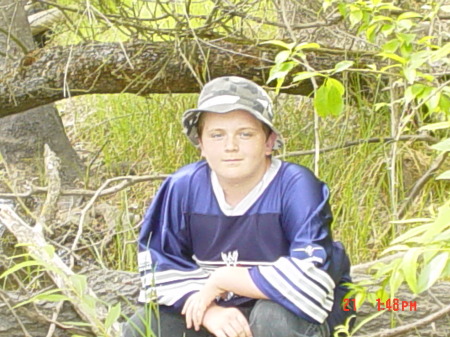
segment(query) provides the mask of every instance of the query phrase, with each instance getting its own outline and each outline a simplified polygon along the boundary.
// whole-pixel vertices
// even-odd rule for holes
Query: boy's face
[[[258,176],[260,180],[267,169],[268,157],[272,152],[276,136],[273,132],[268,137],[264,131],[262,122],[258,120],[251,114],[244,110],[236,110],[231,112],[222,114],[208,112],[204,112],[203,122],[204,124],[200,140],[201,154],[207,161],[212,170],[216,173],[220,182],[235,183],[239,183],[247,179],[254,179]]]

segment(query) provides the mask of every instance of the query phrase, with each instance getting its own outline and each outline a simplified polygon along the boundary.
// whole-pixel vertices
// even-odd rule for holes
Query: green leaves
[[[450,170],[448,170],[436,177],[437,180],[450,180]]]
[[[290,43],[288,44],[282,41],[276,40],[272,40],[261,43],[264,44],[271,44],[286,49],[281,51],[276,55],[275,60],[275,65],[271,68],[267,82],[269,83],[275,80],[277,81],[276,88],[276,93],[280,93],[279,92],[284,82],[286,77],[295,67],[301,63],[300,59],[304,56],[303,51],[305,49],[310,49],[321,48],[317,43],[299,43],[301,44]]]
[[[450,85],[442,75],[446,65],[450,64],[450,43],[443,44],[437,36],[428,36],[416,27],[423,20],[429,20],[436,16],[437,11],[405,12],[398,14],[388,12],[400,9],[391,3],[386,3],[381,0],[338,2],[338,9],[358,37],[371,43],[374,51],[381,61],[375,66],[366,65],[362,70],[350,60],[339,62],[331,69],[312,69],[294,74],[294,83],[315,78],[321,85],[316,88],[314,95],[314,109],[319,117],[336,116],[343,112],[345,88],[343,84],[332,76],[341,72],[373,73],[375,78],[384,80],[389,79],[393,93],[385,99],[384,95],[372,103],[375,112],[396,114],[401,111],[407,124],[415,116],[436,114],[441,123],[426,126],[421,129],[433,131],[450,128]],[[392,241],[391,245],[383,254],[400,253],[401,257],[374,268],[377,272],[373,279],[382,280],[376,292],[369,291],[366,286],[354,290],[353,297],[357,299],[357,303],[374,300],[373,296],[393,298],[399,287],[405,284],[416,294],[427,290],[441,278],[450,276],[450,202],[440,208],[438,216],[433,219],[414,219],[408,222],[403,220],[403,225],[416,225]],[[446,139],[432,146],[435,151],[450,152],[450,139]],[[404,130],[415,131],[416,127],[412,123],[398,129],[401,134]],[[450,179],[450,170],[440,174],[436,179]],[[327,0],[322,7],[329,11],[335,1]],[[439,130],[436,135],[445,134]]]
[[[431,58],[431,62],[435,62],[442,59],[448,57],[446,56],[450,54],[450,42],[448,43],[447,43],[443,46],[432,53]]]
[[[450,138],[448,138],[432,146],[433,149],[443,152],[450,152]],[[447,170],[435,178],[439,180],[443,179],[446,180],[450,180],[450,170]],[[449,124],[450,122],[446,122],[442,123],[438,123],[434,124],[435,126],[440,128],[442,125]]]
[[[403,65],[405,65],[407,62],[408,61],[404,58],[394,53],[382,52],[383,53],[379,53],[378,55],[384,58],[388,58],[393,60]]]
[[[21,269],[34,266],[44,266],[44,263],[33,260],[28,260],[30,261],[25,261],[17,264],[10,268],[0,275],[0,279],[8,276],[8,275],[12,274]]]
[[[407,251],[404,256],[402,261],[401,268],[405,279],[409,287],[414,293],[418,293],[417,281],[416,272],[417,274],[418,259],[421,253],[420,248],[412,248]]]
[[[397,39],[392,39],[384,44],[383,47],[382,46],[384,52],[390,54],[395,53],[398,49],[400,45],[400,41]]]
[[[419,276],[418,283],[418,293],[422,292],[428,289],[440,278],[443,273],[444,269],[449,261],[449,252],[443,252],[436,255],[432,260],[428,262],[422,270]]]
[[[412,12],[406,12],[401,14],[400,14],[397,19],[398,20],[402,20],[414,18],[422,18],[422,15],[418,14],[420,13]]]
[[[342,83],[332,78],[328,78],[320,88],[316,91],[314,99],[314,106],[317,114],[321,117],[333,116],[337,116],[341,114],[344,108],[343,96],[345,89]]]
[[[299,82],[306,79],[309,79],[316,76],[322,76],[320,73],[316,72],[300,72],[296,74],[293,79],[294,82]]]
[[[295,74],[292,80],[293,84],[316,77],[326,77],[325,82],[314,92],[314,107],[316,112],[320,117],[337,116],[341,114],[344,108],[344,103],[343,96],[345,92],[344,84],[330,76],[348,69],[354,65],[354,61],[345,60],[337,63],[333,69],[319,72],[317,71],[309,71],[299,72]],[[298,65],[303,65],[308,68],[304,63],[304,49],[316,49],[321,47],[316,43],[310,43],[306,42],[298,44],[286,43],[282,41],[272,40],[263,43],[275,45],[284,49],[277,54],[275,58],[275,64],[271,69],[269,75],[268,84],[276,79],[276,93],[279,93],[287,75]]]
[[[120,316],[121,312],[121,306],[120,302],[114,306],[110,307],[107,316],[105,320],[105,328],[108,329],[117,321]]]
[[[431,146],[434,149],[439,151],[448,152],[450,151],[450,138],[448,139],[446,139],[436,144]]]
[[[285,78],[288,74],[296,65],[296,63],[292,61],[287,61],[289,62],[285,62],[279,63],[272,67],[270,71],[269,78],[267,82],[269,83],[273,81],[273,80],[277,80],[276,90],[277,94],[280,90],[285,79]]]
[[[33,302],[40,301],[58,302],[70,300],[70,298],[60,293],[62,291],[59,289],[54,289],[41,293],[31,298],[16,305],[14,308],[17,308]]]
[[[389,284],[392,297],[401,284],[405,282],[412,291],[418,294],[429,289],[436,281],[442,277],[446,276],[446,269],[450,262],[450,202],[439,208],[438,216],[433,220],[413,228],[407,231],[392,241],[392,246],[386,249],[384,253],[399,252],[405,252],[403,256],[392,261],[387,265],[379,265],[376,267],[377,271],[377,277],[387,277]]]
[[[71,279],[72,286],[75,292],[78,296],[82,296],[86,293],[87,285],[87,279],[85,275],[81,275],[75,274],[70,276],[70,281]]]
[[[341,72],[348,69],[354,65],[354,61],[350,61],[346,60],[340,62],[335,65],[334,70],[333,72],[336,73]]]

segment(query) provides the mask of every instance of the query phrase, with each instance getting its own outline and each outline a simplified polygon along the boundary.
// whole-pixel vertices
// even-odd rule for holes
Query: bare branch
[[[80,296],[84,295],[88,295],[93,298],[97,298],[95,294],[88,286],[84,294],[78,294],[74,293],[74,289],[78,289],[73,278],[74,273],[60,258],[57,254],[51,254],[44,248],[49,246],[44,237],[43,233],[37,228],[31,227],[20,218],[18,214],[13,211],[9,206],[0,205],[0,223],[8,229],[17,239],[19,243],[26,244],[27,248],[32,256],[48,265],[53,267],[46,270],[46,271],[60,290],[71,299],[75,309],[82,318],[91,325],[93,331],[97,336],[102,334],[99,328],[106,312],[104,307],[98,305],[95,316],[93,316],[91,311],[86,302],[84,302]]]
[[[15,35],[8,31],[0,27],[0,33],[4,34],[5,35],[16,43],[20,48],[24,54],[28,53],[29,51],[28,49]],[[6,57],[9,54],[5,54]]]
[[[450,313],[450,305],[447,306],[438,311],[431,314],[427,316],[412,323],[395,328],[381,331],[381,332],[374,334],[369,335],[371,336],[360,336],[363,337],[389,337],[401,335],[417,329],[418,328],[434,322],[440,318]]]
[[[107,189],[102,190],[98,196],[104,196],[114,194],[126,188],[134,185],[138,183],[151,181],[162,180],[166,179],[170,175],[166,174],[159,175],[130,176],[115,177],[116,181],[123,180],[123,181],[116,185]],[[36,194],[40,194],[47,193],[48,188],[44,187],[31,186],[28,192],[22,193],[0,193],[0,198],[9,199],[24,198],[29,197]],[[73,189],[67,190],[61,190],[60,196],[86,196],[90,197],[94,196],[98,192],[93,190]]]
[[[59,23],[63,20],[64,16],[62,12],[57,8],[53,8],[45,11],[38,12],[29,16],[28,20],[30,24],[32,35],[36,35],[46,31],[50,29],[53,24]]]
[[[18,323],[23,332],[25,336],[26,337],[32,337],[32,336],[27,330],[23,324],[20,318],[16,313],[14,309],[10,304],[7,298],[3,295],[3,291],[1,289],[0,291],[0,297],[10,311],[11,313]]]
[[[384,137],[382,138],[373,138],[365,139],[354,141],[347,142],[341,145],[334,146],[320,149],[320,153],[324,153],[346,148],[359,145],[371,143],[387,143],[396,141],[396,139],[391,137]],[[409,140],[418,141],[423,141],[431,144],[435,144],[439,141],[435,138],[427,135],[404,135],[400,137],[399,136],[398,141],[411,141]],[[288,152],[284,154],[276,156],[278,158],[294,157],[297,156],[311,155],[315,154],[316,150],[312,150],[298,151]]]
[[[56,156],[51,150],[47,144],[45,144],[44,149],[44,153],[45,171],[47,179],[48,186],[47,191],[47,196],[42,209],[41,213],[38,218],[35,226],[40,229],[45,228],[47,231],[52,232],[51,227],[46,225],[51,221],[57,209],[57,202],[60,194],[61,186],[61,180],[59,174],[60,160]]]
[[[101,189],[100,193],[96,196],[99,197],[114,194],[122,190],[139,183],[166,179],[170,174],[161,174],[159,175],[129,176],[114,177],[114,181],[121,181],[113,187]],[[369,143],[385,143],[395,141],[392,137],[385,137],[383,138],[371,138],[347,142],[341,145],[334,146],[320,149],[320,153],[324,153]],[[33,195],[47,193],[48,188],[35,186],[31,185],[30,189],[24,193],[0,193],[0,198],[7,199],[25,198]],[[439,141],[433,137],[426,135],[403,135],[397,140],[402,141],[423,141],[433,145]],[[98,190],[92,190],[74,189],[66,190],[62,189],[60,193],[61,196],[86,196],[91,197],[97,194]],[[288,152],[275,157],[279,158],[283,158],[299,156],[311,155],[315,154],[315,149],[310,150]]]
[[[418,179],[412,188],[409,194],[405,199],[402,204],[398,212],[399,218],[401,218],[404,216],[412,202],[418,195],[428,181],[434,176],[436,172],[442,165],[445,161],[448,155],[448,152],[444,152],[435,159],[428,170]]]

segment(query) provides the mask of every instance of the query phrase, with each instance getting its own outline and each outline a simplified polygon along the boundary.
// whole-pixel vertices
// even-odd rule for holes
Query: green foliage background
[[[287,96],[271,89],[276,111],[275,124],[285,137],[286,145],[276,156],[318,170],[320,179],[330,185],[334,217],[333,236],[344,243],[354,265],[378,258],[393,240],[395,246],[386,250],[406,252],[405,258],[377,268],[377,274],[384,282],[376,295],[367,294],[365,288],[354,291],[360,302],[368,296],[393,296],[384,289],[388,285],[393,293],[403,281],[414,291],[422,291],[439,277],[437,270],[446,277],[450,276],[449,241],[448,180],[432,180],[425,184],[401,218],[396,214],[420,179],[440,154],[450,150],[449,144],[444,142],[432,147],[430,143],[411,139],[388,143],[381,139],[404,135],[427,134],[439,141],[449,138],[450,92],[448,75],[433,72],[434,65],[449,64],[450,45],[437,36],[418,36],[413,32],[421,23],[432,21],[438,11],[436,3],[430,1],[420,17],[413,7],[403,13],[392,15],[397,9],[392,2],[370,1],[343,2],[328,0],[322,2],[318,13],[329,11],[341,14],[347,22],[348,32],[371,45],[371,51],[385,61],[385,66],[378,69],[376,65],[359,68],[354,67],[354,60],[345,61],[326,71],[317,72],[313,69],[294,75],[294,82],[315,79],[325,79],[325,85],[316,87],[316,98]],[[97,189],[108,177],[168,174],[193,161],[201,159],[199,154],[183,134],[180,121],[183,111],[196,105],[197,95],[183,94],[139,96],[122,94],[74,97],[57,103],[71,141],[88,168],[80,185],[89,190]],[[289,37],[281,36],[278,27],[251,19],[257,16],[263,20],[277,22],[277,2],[236,0],[228,3],[245,12],[246,16],[232,15],[223,20],[224,7],[218,9],[212,1],[88,1],[79,6],[71,0],[59,1],[67,15],[65,24],[55,27],[50,44],[69,45],[84,41],[126,41],[131,39],[180,41],[185,38],[220,38],[252,43],[272,40],[280,48],[270,80],[277,81],[277,90],[282,87],[284,78],[298,63],[306,65],[306,49],[320,48],[314,41],[291,41]],[[113,219],[104,217],[89,219],[77,253],[103,267],[136,271],[136,241],[140,220],[162,180],[156,180],[135,185],[115,194],[96,200],[96,208],[106,203],[118,210]],[[321,149],[335,148],[320,154],[318,162],[311,151],[307,154],[298,152],[314,149],[319,138]],[[117,318],[120,308],[110,308],[109,326]],[[449,164],[445,163],[437,173],[448,178]],[[362,73],[372,73],[369,83],[362,81]],[[30,269],[29,278],[33,279],[34,271]],[[34,263],[25,262],[28,268]]]
[[[198,153],[187,141],[182,133],[180,118],[184,110],[195,106],[197,95],[153,95],[145,98],[122,94],[72,98],[59,104],[70,137],[89,167],[86,177],[87,187],[96,188],[104,179],[118,175],[162,173],[169,173],[188,163],[199,159]],[[336,239],[344,241],[354,264],[376,258],[389,242],[412,225],[393,223],[394,218],[391,211],[392,195],[390,188],[389,163],[391,144],[380,142],[344,148],[321,154],[320,161],[320,178],[331,186],[332,196],[331,201],[335,216],[333,231]],[[340,116],[323,118],[319,126],[321,148],[377,137],[390,137],[391,116],[388,109],[375,105],[382,101],[381,82],[374,77],[372,96],[358,95],[358,77],[343,76],[347,89],[344,99],[347,103]],[[113,23],[108,24],[94,17],[96,13],[131,13],[132,8],[143,18],[164,15],[164,11],[178,11],[181,17],[186,10],[184,2],[162,3],[117,3],[93,2],[85,10],[73,15],[72,29],[63,28],[52,43],[73,43],[84,39],[101,41],[120,40],[130,38]],[[278,155],[284,159],[314,168],[313,155],[291,156],[291,152],[314,148],[314,107],[310,98],[273,94],[277,112],[276,123],[286,139],[286,148]],[[396,196],[400,202],[407,196],[415,182],[424,174],[436,154],[426,143],[407,141],[398,143],[396,166]],[[95,253],[98,259],[104,259],[115,267],[131,270],[135,268],[134,248],[137,223],[125,221],[116,231],[115,247],[108,249],[107,257]],[[124,214],[135,213],[134,221],[141,215],[157,189],[158,183],[147,183],[136,186],[104,201],[119,206]],[[435,213],[436,207],[447,198],[448,182],[440,180],[428,183],[407,212],[406,217],[427,217]],[[249,34],[263,40],[271,40],[278,32],[273,26],[259,25],[237,18],[226,24],[235,30],[240,27],[242,35]],[[261,1],[249,13],[275,20],[272,1]],[[418,120],[408,126],[408,133],[415,134],[419,126],[443,117],[418,114]],[[360,8],[365,8],[374,1],[353,9],[350,16],[351,26],[356,26],[366,15]],[[190,8],[190,14],[211,12],[211,2],[196,2]],[[158,29],[171,29],[177,24],[172,18],[158,23]],[[200,17],[177,23],[197,27],[204,23]],[[178,38],[172,34],[152,34],[151,40]],[[435,137],[444,138],[447,130],[436,130]],[[147,39],[145,31],[139,31],[137,37]],[[106,224],[99,230],[112,231]],[[68,7],[74,3],[67,1]],[[155,27],[152,22],[147,27]]]

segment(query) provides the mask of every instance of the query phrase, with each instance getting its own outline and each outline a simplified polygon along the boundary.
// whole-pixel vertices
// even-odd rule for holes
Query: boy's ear
[[[198,137],[198,149],[200,149],[200,153],[201,157],[205,157],[203,153],[203,145],[200,137]]]
[[[271,132],[266,141],[266,155],[271,155],[273,150],[273,148],[275,144],[277,136],[274,132]]]

